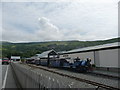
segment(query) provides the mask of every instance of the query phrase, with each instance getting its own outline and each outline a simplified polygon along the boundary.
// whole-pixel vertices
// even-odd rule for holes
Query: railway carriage
[[[59,58],[57,53],[55,51],[51,50],[49,51],[43,52],[43,53],[39,55],[39,59],[36,59],[35,62],[36,65],[41,65],[51,67],[61,68],[74,70],[82,72],[86,72],[90,69],[89,68],[90,63],[86,60],[81,60],[77,57],[78,58],[73,59],[66,57],[68,58]]]

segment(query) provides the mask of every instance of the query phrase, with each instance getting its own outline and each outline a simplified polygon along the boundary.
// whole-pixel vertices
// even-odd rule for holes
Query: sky
[[[32,42],[57,41],[76,40],[83,41],[104,40],[118,37],[118,1],[120,0],[91,0],[91,2],[88,1],[90,0],[82,0],[77,2],[73,1],[55,2],[54,1],[50,2],[16,2],[12,1],[7,2],[3,1],[0,5],[0,9],[2,14],[0,16],[0,28],[1,26],[0,31],[2,35],[2,40],[4,41],[17,42]]]

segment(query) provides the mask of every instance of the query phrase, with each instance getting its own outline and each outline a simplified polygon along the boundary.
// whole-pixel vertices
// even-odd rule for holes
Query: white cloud
[[[88,0],[84,0],[87,2],[85,2],[82,0],[80,0],[84,2],[62,2],[58,3],[52,2],[48,2],[28,3],[22,3],[24,2],[18,3],[8,3],[10,2],[3,3],[3,19],[3,24],[2,28],[4,29],[3,32],[3,40],[14,41],[14,42],[27,41],[46,41],[51,40],[49,41],[56,40],[92,40],[105,39],[110,38],[117,37],[118,27],[117,21],[118,19],[117,0],[113,2],[110,0],[110,2],[99,1],[100,3],[95,2],[91,2],[91,4]],[[38,20],[38,16],[39,18],[40,16],[39,21]]]
[[[59,32],[58,28],[54,25],[50,23],[50,22],[47,18],[43,17],[41,18],[39,18],[40,28],[46,30],[50,30],[51,32],[51,30]]]
[[[26,33],[21,32],[23,31],[15,30],[8,30],[2,29],[2,39],[6,41],[16,42],[20,42],[24,41],[22,42],[27,41],[33,41],[36,39],[33,40],[34,36],[34,35]],[[8,40],[8,38],[9,38],[9,39]]]
[[[39,19],[40,30],[36,31],[36,35],[40,37],[44,40],[60,40],[62,36],[62,34],[58,28],[58,27],[54,25],[51,23],[50,23],[49,19],[48,19],[44,17],[40,18]]]
[[[0,42],[2,39],[2,14],[0,14]],[[0,3],[0,13],[2,13],[2,3]]]
[[[87,2],[92,3],[90,2],[94,3],[93,2],[98,3],[102,3],[105,2],[103,3],[108,2],[106,3],[111,2],[116,2],[120,0],[98,0],[100,1],[96,0],[1,0],[1,2],[85,2],[83,3]]]
[[[7,30],[3,29],[2,35],[3,33],[3,40],[6,40],[7,41],[9,37],[9,41],[16,42],[22,42],[26,41],[24,42],[28,41],[26,42],[35,41],[45,41],[58,40],[62,40],[62,34],[56,26],[51,23],[50,22],[47,18],[43,17],[42,17],[40,18],[39,19],[39,26],[40,24],[39,28],[40,26],[39,30],[34,31],[36,32],[30,33],[25,32],[18,30]]]

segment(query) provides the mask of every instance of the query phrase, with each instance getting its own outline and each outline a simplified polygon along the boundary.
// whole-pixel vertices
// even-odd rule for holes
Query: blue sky
[[[69,2],[2,2],[2,40],[16,42],[44,41],[49,41],[74,40],[100,40],[113,38],[118,36],[118,0],[98,1],[93,0],[93,2],[90,2],[86,0],[80,0],[83,2],[73,2],[75,1]]]

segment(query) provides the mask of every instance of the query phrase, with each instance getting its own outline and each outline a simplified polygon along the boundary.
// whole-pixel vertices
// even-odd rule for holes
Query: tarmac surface
[[[16,83],[15,83],[15,80],[13,75],[12,70],[10,65],[2,65],[1,67],[2,67],[2,70],[1,70],[1,68],[0,68],[0,71],[2,71],[2,80],[1,81],[2,81],[1,83],[2,83],[2,86],[0,86],[0,89],[2,87],[2,88],[17,88]],[[1,72],[0,72],[1,73]]]
[[[1,67],[2,71],[1,69],[2,75],[2,85],[4,80],[5,75],[8,65],[1,65]]]
[[[2,65],[0,63],[0,90],[2,87]]]

